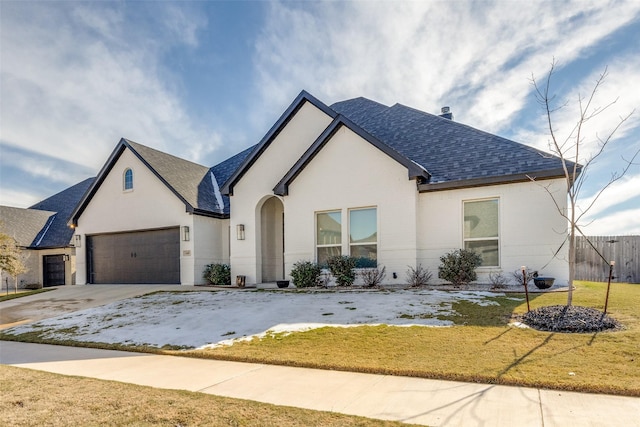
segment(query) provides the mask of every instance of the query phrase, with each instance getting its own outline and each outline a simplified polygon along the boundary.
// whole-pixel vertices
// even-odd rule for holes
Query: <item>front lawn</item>
[[[342,294],[307,294],[258,293],[210,294],[199,299],[193,292],[149,298],[134,299],[112,306],[72,315],[37,326],[24,326],[22,332],[0,331],[0,339],[78,345],[199,357],[341,370],[539,387],[556,389],[640,396],[640,285],[613,284],[609,304],[609,314],[624,325],[624,330],[586,334],[548,333],[509,325],[527,310],[523,294],[470,295],[455,300],[453,292],[380,293],[375,299],[366,292]],[[386,321],[366,321],[361,323],[392,323],[396,326],[324,327],[303,332],[268,333],[266,337],[213,348],[185,349],[207,336],[215,340],[257,333],[240,331],[250,323],[267,328],[273,327],[275,315],[283,316],[292,323],[308,321],[314,315],[321,319],[349,316],[360,319],[389,317]],[[606,283],[578,282],[574,294],[574,304],[603,309]],[[566,293],[531,294],[531,308],[566,303]],[[166,339],[146,345],[155,341],[126,341],[124,336]],[[398,326],[404,323],[445,325],[454,322],[451,327]],[[168,335],[184,340],[183,345],[169,341]],[[222,317],[209,317],[217,313],[224,313]],[[340,320],[332,323],[357,323]]]
[[[276,335],[263,339],[237,343],[228,347],[185,352],[194,356],[309,367],[491,383],[533,386],[547,388],[640,396],[640,285],[614,283],[609,302],[609,314],[624,324],[625,329],[621,331],[586,334],[551,333],[508,326],[509,318],[526,312],[526,304],[509,296],[494,298],[500,305],[481,306],[463,301],[453,306],[458,315],[449,317],[457,326],[446,328],[367,326],[355,328],[325,328],[285,335]],[[574,304],[603,309],[606,284],[580,282],[574,292]],[[566,303],[566,293],[532,294],[531,308]]]

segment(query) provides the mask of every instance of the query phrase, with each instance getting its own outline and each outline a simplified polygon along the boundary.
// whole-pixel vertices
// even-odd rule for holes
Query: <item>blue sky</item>
[[[450,106],[457,121],[546,150],[548,133],[530,81],[532,75],[543,80],[554,57],[558,64],[552,92],[568,106],[555,115],[557,131],[563,136],[575,122],[578,95],[588,95],[597,76],[607,67],[609,74],[593,105],[602,106],[618,101],[589,124],[585,138],[585,156],[596,148],[596,135],[605,135],[619,117],[638,110],[620,129],[607,154],[593,165],[582,193],[585,202],[624,164],[621,160],[640,149],[640,1],[495,1],[355,2],[95,1],[0,1],[0,204],[25,207],[97,173],[121,137],[209,166],[258,142],[302,88],[328,104],[360,95],[391,106],[397,102],[437,115],[442,105]],[[625,179],[610,188],[585,219],[588,234],[640,234],[640,166],[632,167]]]

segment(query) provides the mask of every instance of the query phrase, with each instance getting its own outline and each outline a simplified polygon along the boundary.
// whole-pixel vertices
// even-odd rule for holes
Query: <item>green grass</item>
[[[4,293],[0,294],[0,302],[23,297],[53,290],[54,289],[40,289],[36,290],[27,290],[29,291],[20,290],[16,293],[13,293],[13,291],[9,291],[12,292],[8,294]]]

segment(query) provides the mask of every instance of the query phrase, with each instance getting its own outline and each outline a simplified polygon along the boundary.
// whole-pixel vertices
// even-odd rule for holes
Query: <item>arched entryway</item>
[[[280,199],[276,197],[271,197],[264,202],[261,208],[260,219],[260,240],[259,238],[262,281],[263,283],[276,281],[284,279],[284,207]]]

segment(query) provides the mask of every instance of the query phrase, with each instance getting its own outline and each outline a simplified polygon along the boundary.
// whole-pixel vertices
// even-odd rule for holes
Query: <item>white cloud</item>
[[[640,208],[635,209],[629,209],[620,211],[604,216],[593,222],[581,228],[586,235],[595,236],[638,235],[640,235]]]
[[[26,4],[3,5],[2,34],[2,139],[3,143],[99,169],[121,136],[197,161],[220,144],[220,136],[211,130],[191,121],[187,115],[184,103],[171,81],[164,80],[167,74],[162,72],[160,60],[163,49],[179,43],[196,45],[195,32],[204,21],[196,16],[191,21],[185,11],[175,12],[176,8],[170,5],[161,17],[170,36],[159,33],[152,37],[145,33],[144,25],[130,25],[122,11],[130,6],[115,3],[85,5],[81,3],[40,4],[32,9]]]
[[[554,55],[567,63],[579,57],[594,44],[632,20],[640,9],[638,2],[565,2],[560,8],[556,2],[521,2],[517,4],[501,2],[412,2],[284,3],[272,3],[266,27],[256,46],[256,60],[264,99],[272,105],[282,105],[303,87],[310,90],[322,99],[335,101],[355,96],[364,96],[389,104],[399,102],[436,113],[441,105],[450,105],[455,115],[466,123],[493,132],[508,125],[530,96],[530,75],[543,73]]]

